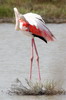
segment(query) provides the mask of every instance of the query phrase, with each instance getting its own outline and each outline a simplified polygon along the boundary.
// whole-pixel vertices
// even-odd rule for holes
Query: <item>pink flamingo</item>
[[[39,58],[36,46],[35,42],[34,37],[37,37],[41,39],[45,42],[47,43],[47,41],[53,41],[55,37],[54,36],[51,32],[46,26],[44,21],[40,15],[33,13],[28,13],[23,15],[18,12],[17,8],[14,8],[14,11],[16,20],[16,24],[15,29],[17,30],[21,30],[22,31],[27,35],[32,37],[32,42],[31,40],[32,48],[31,62],[30,67],[30,81],[32,77],[32,66],[33,62],[34,54],[33,50],[34,52],[33,48],[34,48],[36,53],[37,58],[36,61],[37,59],[38,71],[38,76],[39,80],[41,80],[40,71],[39,62]]]

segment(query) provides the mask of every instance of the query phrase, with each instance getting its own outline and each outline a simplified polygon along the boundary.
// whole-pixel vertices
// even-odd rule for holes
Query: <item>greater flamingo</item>
[[[34,37],[37,37],[41,39],[45,42],[47,43],[47,41],[53,41],[55,37],[54,36],[51,32],[46,26],[44,21],[40,15],[33,13],[28,13],[23,15],[18,12],[17,8],[14,8],[14,11],[16,20],[16,24],[15,28],[16,30],[20,30],[26,33],[26,35],[33,37],[32,38],[31,45],[32,43],[32,53],[31,57],[30,72],[30,81],[32,77],[32,67],[34,55],[34,51],[33,49],[34,47],[36,54],[37,58],[36,61],[37,59],[38,71],[38,76],[39,80],[41,80],[40,71],[39,62],[39,58],[36,46],[35,42]]]

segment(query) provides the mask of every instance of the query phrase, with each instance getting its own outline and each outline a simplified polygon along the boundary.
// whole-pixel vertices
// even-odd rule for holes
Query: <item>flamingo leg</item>
[[[39,57],[36,45],[33,37],[33,42],[35,50],[37,57],[36,61],[37,60],[38,69],[38,73],[39,77],[38,75],[39,80],[41,80],[40,72],[39,61]]]
[[[30,81],[32,77],[32,67],[34,55],[33,52],[33,44],[34,38],[32,38],[31,45],[31,57],[30,61],[31,59],[30,70]]]

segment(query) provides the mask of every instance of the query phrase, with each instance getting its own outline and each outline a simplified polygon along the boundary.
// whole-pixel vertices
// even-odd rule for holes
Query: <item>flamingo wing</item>
[[[44,21],[40,15],[32,13],[28,13],[23,15],[22,15],[26,21],[26,23],[29,23],[29,31],[33,33],[31,34],[36,37],[38,37],[43,40],[47,43],[47,41],[53,41],[55,37],[54,36],[51,32],[46,26]]]

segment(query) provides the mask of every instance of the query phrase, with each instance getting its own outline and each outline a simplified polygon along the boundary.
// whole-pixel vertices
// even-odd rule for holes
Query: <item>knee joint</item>
[[[31,61],[33,61],[33,57],[31,57]]]
[[[39,61],[39,55],[36,60]]]

